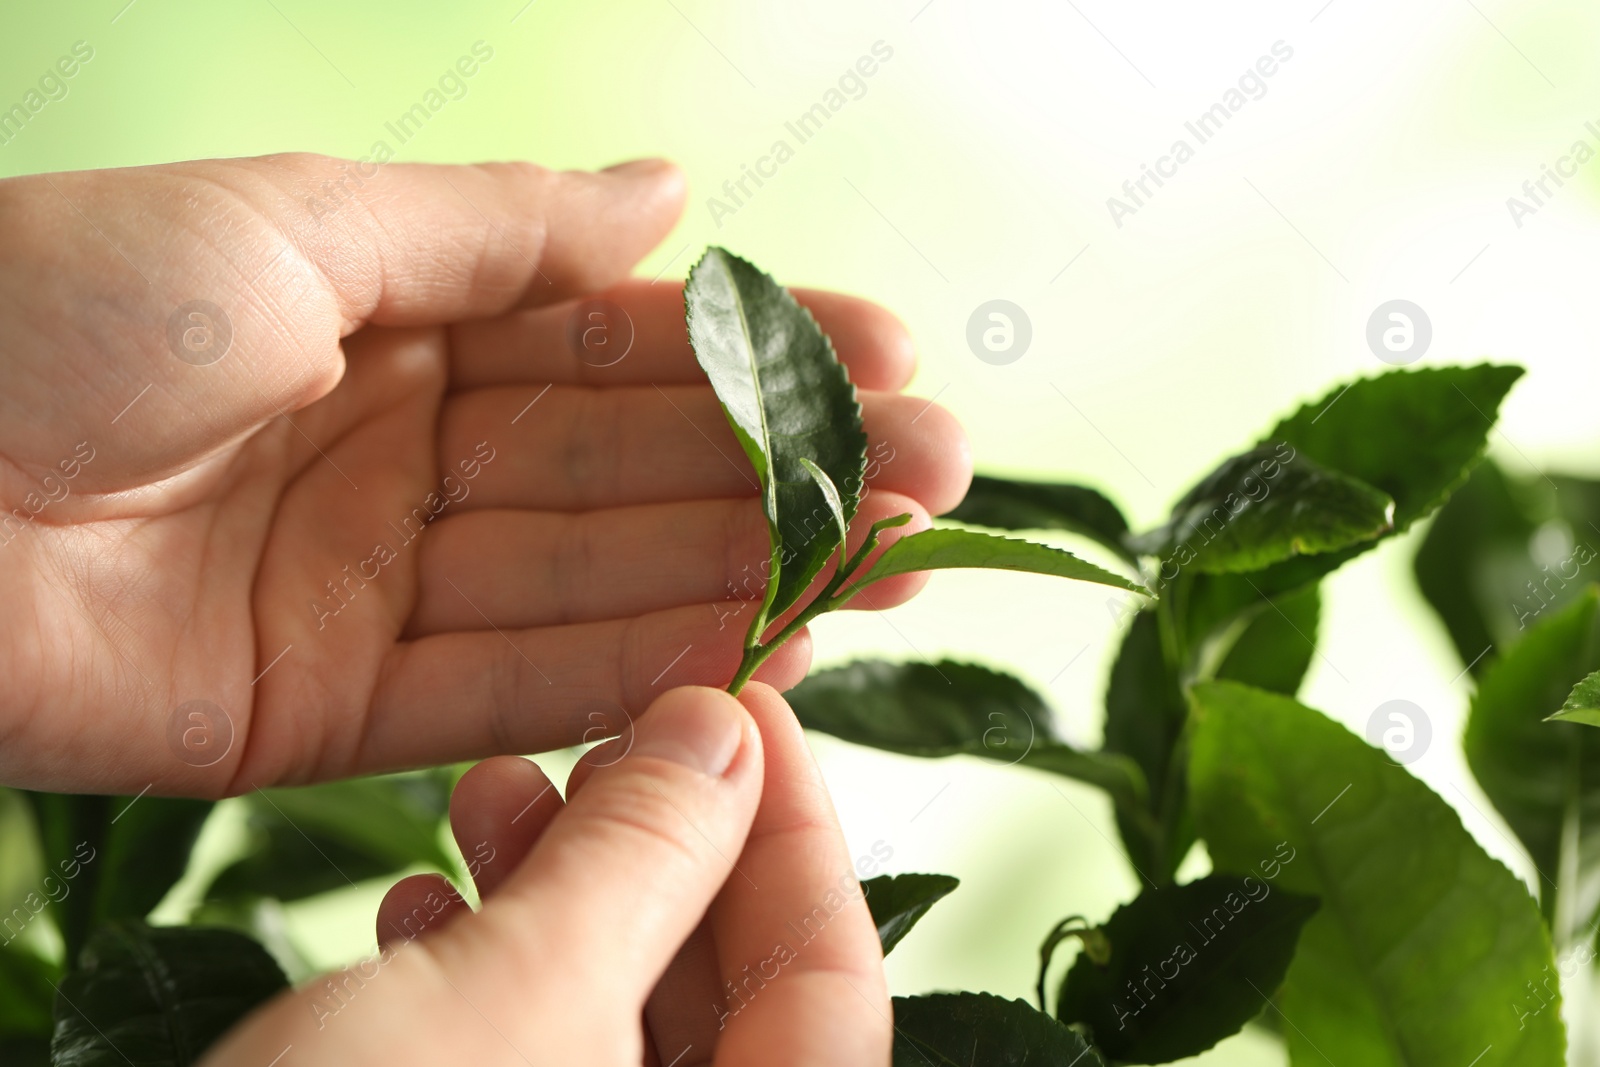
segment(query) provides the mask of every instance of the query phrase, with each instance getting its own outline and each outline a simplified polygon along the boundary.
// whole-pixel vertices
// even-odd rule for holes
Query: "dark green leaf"
[[[1183,799],[1182,763],[1173,761],[1188,711],[1177,677],[1165,658],[1155,610],[1135,614],[1112,668],[1107,691],[1103,748],[1106,753],[1122,755],[1136,763],[1149,787],[1149,814],[1142,818],[1130,808],[1118,807],[1116,820],[1130,861],[1143,880],[1166,881],[1171,877],[1194,841]]]
[[[741,446],[759,476],[769,528],[773,574],[761,622],[779,615],[802,595],[839,543],[825,493],[799,461],[811,459],[838,487],[846,520],[853,518],[862,490],[867,444],[853,385],[814,318],[766,273],[724,249],[712,247],[690,272],[684,291],[690,340]]]
[[[1125,757],[1080,751],[1052,737],[1052,713],[1039,695],[1017,678],[974,665],[945,661],[935,664],[862,661],[812,675],[786,695],[802,725],[849,741],[907,755],[926,757],[969,755],[1046,770],[1093,784],[1107,791],[1116,803],[1142,810],[1146,786],[1137,766]]]
[[[1568,605],[1599,572],[1589,566],[1600,556],[1600,482],[1557,475],[1514,479],[1486,459],[1439,512],[1416,555],[1414,567],[1420,589],[1445,624],[1463,662],[1480,675],[1496,653],[1503,654],[1541,614]]]
[[[880,876],[861,883],[868,905],[878,930],[883,953],[887,955],[934,904],[959,886],[959,880],[949,875],[907,873],[893,876]]]
[[[246,855],[218,875],[207,895],[214,899],[266,896],[294,900],[420,865],[445,873],[452,869],[452,858],[440,842],[439,829],[448,807],[450,780],[449,771],[427,771],[265,791],[247,796],[251,845]]]
[[[78,967],[62,981],[51,1052],[55,1067],[185,1067],[198,1062],[208,1047],[253,1008],[286,987],[286,979],[274,961],[254,941],[231,931],[197,927],[151,928],[135,921],[120,921],[97,929],[80,956]]]
[[[893,1067],[1104,1067],[1104,1061],[1076,1032],[1020,1000],[1008,1000],[986,993],[964,992],[893,998],[895,1035],[893,1053]]]
[[[1193,691],[1196,723],[1189,778],[1197,821],[1217,870],[1272,878],[1278,888],[1320,897],[1323,907],[1306,926],[1276,1004],[1292,1025],[1284,1028],[1292,1063],[1411,1067],[1560,1067],[1565,1042],[1558,1004],[1537,1012],[1526,990],[1555,972],[1550,938],[1523,884],[1475,843],[1448,804],[1390,760],[1336,723],[1288,698],[1228,682],[1199,684]]]
[[[1083,560],[1061,549],[1022,540],[962,529],[935,528],[904,536],[886,548],[862,576],[852,581],[851,589],[896,575],[936,569],[967,568],[999,569],[1043,574],[1098,583],[1150,596],[1143,586]]]
[[[1215,678],[1235,681],[1290,696],[1297,693],[1314,656],[1320,613],[1320,593],[1317,585],[1311,586],[1273,598],[1251,618],[1216,670]]]
[[[1545,722],[1578,683],[1600,666],[1600,599],[1592,586],[1580,599],[1544,617],[1484,673],[1469,714],[1463,742],[1467,762],[1486,795],[1526,847],[1540,876],[1541,901],[1560,938],[1587,917],[1595,902],[1583,901],[1582,914],[1557,915],[1558,888],[1564,867],[1564,841],[1570,833],[1579,851],[1571,858],[1582,875],[1600,869],[1600,736],[1577,724]],[[1578,888],[1561,884],[1562,891]]]
[[[1387,494],[1345,474],[1324,467],[1282,442],[1262,444],[1225,462],[1178,500],[1168,524],[1129,540],[1132,548],[1204,573],[1254,571],[1295,556],[1322,553],[1372,540],[1390,528],[1394,502]]]
[[[55,996],[55,984],[60,978],[60,968],[21,947],[6,942],[0,945],[0,1049],[5,1040],[24,1037],[43,1037],[47,1042],[51,1031],[52,1004]]]
[[[1261,1011],[1289,967],[1301,928],[1318,909],[1317,899],[1288,892],[1257,876],[1213,875],[1188,884],[1150,889],[1122,907],[1100,928],[1111,954],[1102,964],[1081,953],[1063,982],[1056,1015],[1064,1022],[1085,1024],[1097,1048],[1117,1062],[1140,1064],[1162,1063],[1199,1054],[1236,1032]]]
[[[1090,538],[1132,563],[1137,559],[1124,543],[1129,527],[1117,505],[1097,490],[1080,485],[1018,481],[979,474],[975,476],[963,501],[945,517],[959,522],[1008,530],[1062,530]]]
[[[70,957],[81,947],[92,928],[111,919],[143,917],[160,902],[185,871],[192,848],[213,806],[210,801],[146,796],[130,798],[42,793],[29,793],[39,824],[41,848],[47,872],[66,878],[71,889],[53,909]]]
[[[1588,675],[1573,687],[1561,709],[1549,717],[1546,721],[1567,721],[1592,726],[1600,726],[1600,671]]]
[[[1395,503],[1393,527],[1384,537],[1332,552],[1284,561],[1254,576],[1258,588],[1269,596],[1297,588],[1330,572],[1382,540],[1402,532],[1437,509],[1463,481],[1483,453],[1502,400],[1523,372],[1521,367],[1483,364],[1469,367],[1443,367],[1392,371],[1377,377],[1357,381],[1306,406],[1273,429],[1263,443],[1286,443],[1313,461],[1368,484],[1390,495]]]

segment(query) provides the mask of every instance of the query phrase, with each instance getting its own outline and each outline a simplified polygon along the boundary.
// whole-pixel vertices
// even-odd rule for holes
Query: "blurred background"
[[[935,1],[716,4],[713,0],[465,0],[452,4],[238,0],[214,4],[100,0],[10,9],[0,44],[0,109],[19,101],[63,55],[93,53],[22,129],[0,133],[0,176],[293,150],[443,163],[513,158],[587,169],[642,155],[668,155],[687,169],[692,195],[681,225],[640,267],[645,276],[681,277],[706,243],[724,243],[789,283],[835,288],[876,298],[902,316],[922,351],[915,391],[952,409],[967,426],[980,470],[1095,484],[1121,503],[1136,528],[1154,524],[1196,476],[1338,381],[1384,369],[1366,340],[1369,317],[1387,300],[1413,301],[1432,325],[1422,365],[1496,359],[1531,369],[1512,394],[1490,452],[1513,475],[1544,469],[1600,476],[1593,402],[1600,379],[1592,317],[1600,265],[1594,253],[1600,162],[1586,162],[1535,201],[1523,190],[1581,142],[1600,150],[1600,8],[1570,0],[1455,0],[1427,6],[1336,0],[1221,5]],[[895,993],[962,987],[1030,997],[1040,938],[1064,914],[1102,918],[1136,892],[1101,794],[1067,780],[977,762],[904,759],[814,739],[856,855],[892,850],[886,871],[948,871],[964,883],[889,960]],[[1406,698],[1429,716],[1434,744],[1411,768],[1457,809],[1482,846],[1527,878],[1527,863],[1467,773],[1457,743],[1472,680],[1410,578],[1418,530],[1341,569],[1327,584],[1322,646],[1301,699],[1360,731],[1379,703]],[[814,627],[819,665],[867,654],[903,659],[950,655],[1007,667],[1054,696],[1065,737],[1092,745],[1117,628],[1103,589],[1020,575],[942,573],[915,603],[880,616],[829,617]],[[311,966],[347,963],[371,949],[376,883],[322,895],[282,909],[283,935]],[[968,344],[969,318],[991,300],[1014,303],[1032,338],[999,359]],[[205,828],[205,854],[221,865],[244,831],[241,802],[229,802]],[[1201,1060],[1246,1065],[1282,1062],[1271,1040],[1248,1030]],[[1161,184],[1125,192],[1181,138],[1194,150]],[[1203,144],[1186,127],[1233,91],[1244,101]],[[433,89],[443,101],[407,139],[391,125]],[[803,140],[788,126],[821,101],[831,116]],[[475,76],[440,83],[461,55],[477,55]],[[1240,82],[1267,55],[1275,72]],[[182,917],[183,885],[162,909]]]

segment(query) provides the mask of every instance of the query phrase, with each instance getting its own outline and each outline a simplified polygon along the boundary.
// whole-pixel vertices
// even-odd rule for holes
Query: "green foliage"
[[[1029,572],[1093,582],[1143,594],[1147,591],[1138,584],[1085,561],[1063,550],[1022,540],[966,530],[941,528],[927,530],[904,537],[889,546],[859,580],[862,585],[897,575],[922,571],[957,568],[981,568]]]
[[[1320,587],[1312,585],[1269,599],[1249,620],[1217,668],[1215,678],[1235,681],[1290,696],[1298,692],[1314,656],[1321,609]]]
[[[87,943],[76,968],[62,982],[51,1051],[54,1067],[118,1067],[130,1063],[145,1067],[186,1067],[199,1061],[208,1047],[246,1013],[287,986],[286,979],[273,960],[253,940],[231,931],[198,927],[152,928],[135,921],[118,921],[100,927]]]
[[[1283,891],[1259,876],[1213,875],[1188,884],[1152,888],[1118,909],[1098,931],[1106,950],[1100,958],[1081,952],[1062,984],[1055,1014],[1064,1022],[1082,1024],[1099,1049],[1117,1063],[1160,1064],[1201,1053],[1240,1029],[1261,1010],[1289,967],[1300,930],[1319,907],[1316,899]]]
[[[1496,654],[1504,654],[1537,619],[1572,602],[1600,573],[1594,562],[1600,558],[1600,482],[1560,475],[1513,476],[1486,460],[1439,512],[1414,560],[1415,574],[1421,591],[1444,623],[1463,663],[1480,675]]]
[[[249,844],[243,856],[219,873],[206,894],[213,900],[237,900],[263,896],[292,901],[419,865],[443,873],[453,869],[453,860],[440,841],[439,826],[447,811],[453,776],[446,769],[257,792],[244,799],[249,808]]]
[[[1032,1067],[1104,1067],[1104,1061],[1077,1033],[1022,1001],[1008,1000],[986,993],[965,992],[893,998],[895,1034],[892,1063],[897,1067]]]
[[[1394,502],[1388,495],[1359,480],[1317,464],[1285,444],[1263,444],[1224,462],[1179,500],[1168,523],[1130,540],[1135,550],[1208,573],[1254,571],[1295,556],[1323,553],[1371,540],[1391,528]]]
[[[964,523],[1010,530],[1062,530],[1089,538],[1130,562],[1136,562],[1136,554],[1128,546],[1129,526],[1121,511],[1114,502],[1097,490],[1081,485],[1015,481],[979,474],[973,480],[966,496],[946,517]]]
[[[813,674],[787,695],[801,725],[856,743],[906,755],[925,757],[971,755],[1008,764],[1020,764],[1083,781],[1106,790],[1118,804],[1143,809],[1146,786],[1139,769],[1124,757],[1081,751],[1052,737],[1050,709],[1036,692],[1014,677],[976,665],[953,662],[894,664],[866,661]]]
[[[95,926],[114,919],[143,917],[159,903],[186,868],[191,849],[213,805],[206,801],[145,796],[131,798],[29,793],[37,818],[41,851],[47,867],[67,877],[71,890],[51,909],[64,939],[69,959],[75,956]]]
[[[1451,807],[1386,757],[1328,718],[1288,698],[1221,681],[1194,689],[1197,724],[1189,770],[1197,822],[1219,871],[1273,877],[1277,887],[1321,898],[1322,909],[1306,926],[1276,1005],[1293,1025],[1285,1030],[1292,1065],[1344,1063],[1386,1067],[1445,1067],[1477,1061],[1479,1067],[1559,1065],[1565,1038],[1557,1010],[1517,1018],[1527,983],[1540,981],[1553,966],[1551,941],[1524,886],[1474,842]]]
[[[1600,671],[1590,674],[1574,686],[1560,709],[1545,721],[1573,722],[1591,726],[1600,726]]]
[[[959,880],[951,876],[934,874],[902,874],[880,876],[862,883],[862,888],[879,935],[883,954],[888,954],[932,906],[959,886]]]
[[[690,340],[740,444],[759,477],[772,546],[768,598],[759,616],[761,623],[784,612],[800,598],[838,544],[825,492],[800,461],[808,460],[838,488],[846,525],[853,516],[862,490],[867,443],[854,390],[831,345],[810,314],[765,272],[721,248],[710,248],[690,272],[684,291]]]
[[[1600,870],[1600,736],[1582,725],[1546,721],[1600,664],[1600,594],[1592,587],[1564,608],[1546,615],[1485,672],[1472,705],[1463,742],[1469,767],[1490,800],[1526,848],[1539,874],[1541,904],[1559,939],[1564,940],[1588,920],[1595,904],[1592,894],[1579,901],[1580,885]]]

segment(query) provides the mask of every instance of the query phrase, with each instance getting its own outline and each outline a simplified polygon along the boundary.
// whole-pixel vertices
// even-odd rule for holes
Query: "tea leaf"
[[[991,994],[964,992],[893,998],[895,1036],[892,1064],[899,1067],[1104,1067],[1104,1062],[1082,1037],[1058,1021],[1019,1000],[1007,1000]]]
[[[1060,549],[1027,541],[961,529],[935,528],[912,534],[892,543],[865,572],[853,581],[853,589],[896,575],[928,570],[962,568],[999,569],[1044,574],[1092,582],[1150,595],[1144,587]]]
[[[866,900],[879,934],[883,954],[887,955],[932,906],[959,886],[959,880],[949,875],[908,873],[894,876],[880,876],[861,883]]]
[[[1071,484],[1018,481],[979,474],[975,476],[963,501],[944,517],[963,523],[1012,530],[1062,530],[1090,538],[1130,562],[1136,562],[1136,555],[1124,543],[1129,531],[1126,520],[1115,503],[1094,488]]]

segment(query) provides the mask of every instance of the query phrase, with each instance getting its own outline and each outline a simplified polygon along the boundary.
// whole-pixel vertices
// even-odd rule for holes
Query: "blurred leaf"
[[[1487,796],[1527,849],[1540,876],[1540,899],[1559,940],[1585,919],[1596,904],[1593,880],[1600,871],[1600,737],[1579,724],[1545,722],[1578,683],[1600,666],[1600,597],[1592,586],[1578,601],[1546,616],[1484,672],[1469,713],[1463,743],[1468,765]],[[1569,858],[1581,884],[1561,883]],[[1567,901],[1568,916],[1556,915],[1560,893],[1577,894]],[[1563,855],[1569,841],[1578,847],[1571,858]]]
[[[1212,875],[1194,882],[1146,890],[1131,903],[1121,906],[1099,930],[1109,946],[1109,959],[1102,963],[1081,952],[1062,984],[1056,1015],[1064,1022],[1085,1024],[1098,1049],[1118,1063],[1158,1064],[1199,1054],[1239,1030],[1264,1007],[1264,998],[1276,990],[1291,962],[1300,930],[1319,907],[1315,898],[1287,892],[1256,876]]]
[[[887,955],[934,904],[959,886],[959,880],[949,875],[908,873],[894,876],[880,876],[862,883],[868,905],[879,934],[883,953]]]
[[[808,311],[761,269],[721,248],[711,247],[691,270],[684,291],[690,340],[742,448],[759,477],[769,529],[772,574],[778,576],[761,619],[775,618],[799,599],[839,543],[824,490],[805,470],[800,459],[809,458],[838,488],[846,521],[854,517],[862,489],[867,442],[854,389],[830,342]]]
[[[1204,573],[1254,571],[1295,556],[1322,553],[1371,540],[1390,529],[1394,501],[1385,493],[1343,473],[1325,468],[1281,443],[1268,442],[1225,461],[1176,502],[1169,523],[1128,540],[1133,549]]]
[[[97,929],[80,956],[78,968],[63,979],[51,1052],[56,1067],[184,1067],[199,1062],[207,1048],[250,1010],[288,986],[276,963],[252,940],[231,931],[194,927],[152,928],[133,921],[120,921]]]
[[[1143,808],[1146,786],[1137,766],[1125,757],[1080,751],[1051,736],[1051,713],[1041,697],[1023,682],[1011,676],[974,665],[941,660],[938,664],[861,661],[811,675],[786,696],[802,725],[856,743],[920,758],[968,755],[1050,771],[1101,787],[1118,803]]]
[[[52,1007],[55,996],[55,982],[59,981],[61,968],[19,947],[6,943],[0,949],[0,1051],[7,1040],[31,1037],[44,1039],[47,1046],[52,1027]],[[0,1061],[9,1064],[12,1060],[7,1058]]]
[[[964,992],[893,998],[895,1036],[892,1063],[897,1067],[1104,1067],[1104,1061],[1079,1035],[1061,1023],[1020,1000],[1008,1000],[986,993]]]
[[[1416,555],[1413,565],[1420,590],[1445,624],[1463,662],[1480,675],[1491,660],[1491,653],[1503,654],[1542,613],[1568,605],[1584,589],[1584,570],[1600,556],[1600,482],[1557,475],[1514,479],[1488,459],[1475,468],[1468,481],[1439,512]],[[1588,579],[1600,578],[1600,570],[1590,570]]]
[[[1064,550],[1018,539],[954,528],[934,528],[910,534],[889,545],[860,577],[852,580],[851,589],[894,576],[928,570],[962,568],[998,569],[1043,574],[1102,584],[1150,596],[1143,586],[1083,560]]]
[[[271,897],[292,901],[422,864],[442,873],[453,870],[452,858],[440,842],[440,825],[448,809],[451,772],[442,769],[257,792],[248,796],[251,845],[246,855],[220,873],[206,894],[212,899]]]
[[[1186,721],[1187,706],[1163,649],[1157,611],[1136,613],[1112,667],[1105,702],[1104,751],[1132,759],[1148,784],[1148,814],[1142,819],[1132,809],[1119,806],[1116,812],[1118,829],[1131,862],[1143,881],[1168,882],[1194,841],[1184,802],[1183,766],[1173,758]]]
[[[1251,618],[1216,670],[1215,678],[1230,680],[1290,696],[1298,692],[1315,654],[1320,614],[1320,591],[1316,584],[1272,599]]]
[[[1522,883],[1474,842],[1451,807],[1386,757],[1328,718],[1287,698],[1228,682],[1196,685],[1190,782],[1197,822],[1218,871],[1273,877],[1277,888],[1321,897],[1322,909],[1306,926],[1276,1004],[1291,1023],[1284,1032],[1294,1065],[1358,1064],[1365,1067],[1560,1067],[1565,1041],[1559,1006],[1530,1001],[1526,988],[1554,969],[1549,935]]]
[[[68,960],[74,957],[93,927],[113,919],[145,917],[163,898],[186,869],[194,843],[213,806],[211,801],[147,796],[128,798],[29,792],[36,816],[47,875],[62,879],[68,892],[51,908],[66,944]]]
[[[1591,726],[1600,726],[1600,670],[1588,675],[1573,688],[1560,710],[1548,717],[1547,721],[1562,721],[1578,723]]]
[[[944,517],[960,522],[1009,530],[1062,530],[1090,538],[1130,562],[1136,562],[1136,555],[1127,546],[1128,525],[1117,505],[1097,490],[1073,484],[1016,481],[979,474],[975,476],[963,501]]]

